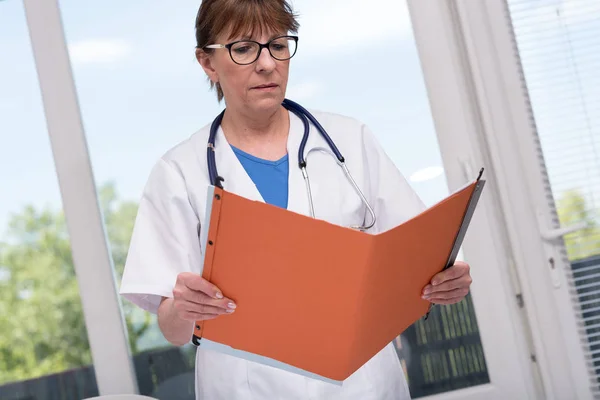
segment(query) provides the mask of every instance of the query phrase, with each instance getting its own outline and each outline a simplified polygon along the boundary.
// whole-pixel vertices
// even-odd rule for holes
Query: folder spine
[[[215,239],[217,236],[219,226],[220,214],[223,198],[223,189],[215,186],[211,201],[210,214],[210,219],[207,238],[204,244],[204,254],[205,252],[202,276],[205,279],[210,282],[212,281],[212,267],[217,243]],[[199,346],[204,330],[204,321],[195,321],[192,341],[194,345]]]
[[[486,182],[487,181],[481,179],[483,172],[483,168],[482,168],[476,181],[476,183],[472,193],[460,227],[454,242],[447,261],[443,269],[444,271],[454,265],[456,258],[461,247],[473,215]],[[423,319],[427,320],[430,314],[433,305],[430,305],[429,309]]]
[[[444,268],[444,270],[452,266],[455,262],[459,251],[462,244],[478,202],[485,184],[486,180],[478,180],[474,188],[472,193],[460,227],[458,232],[450,254]]]
[[[350,345],[347,351],[346,359],[339,361],[345,368],[344,373],[346,378],[355,372],[370,359],[365,356],[364,348],[367,344],[370,347],[367,353],[371,355],[375,354],[382,350],[393,338],[393,336],[382,342],[377,343],[373,341],[373,329],[378,329],[369,322],[372,315],[371,309],[368,305],[379,297],[379,293],[378,286],[374,279],[378,273],[377,268],[379,264],[379,256],[381,253],[374,236],[367,236],[369,245],[369,249],[361,263],[367,267],[362,269],[362,273],[354,291],[357,294],[348,298],[354,302],[353,309],[356,316],[352,325],[352,329],[348,331],[347,335],[351,335]],[[380,317],[384,318],[385,311],[382,308]]]

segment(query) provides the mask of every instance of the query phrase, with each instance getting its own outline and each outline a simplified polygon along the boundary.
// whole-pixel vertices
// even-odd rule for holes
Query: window
[[[61,8],[93,165],[106,213],[105,223],[110,236],[118,281],[122,270],[137,203],[152,166],[165,151],[211,121],[221,110],[194,55],[195,41],[193,27],[199,1],[179,1],[177,7],[158,1],[119,2],[111,0],[93,6],[72,0],[60,0]],[[406,4],[395,0],[355,1],[327,1],[307,0],[294,2],[301,24],[299,49],[292,63],[288,97],[309,107],[350,115],[366,123],[377,136],[401,171],[405,174],[424,201],[430,205],[444,197],[448,192]],[[471,299],[457,306],[436,308],[427,323],[419,322],[396,342],[408,376],[413,398],[489,382]],[[165,399],[170,397],[160,394],[168,387],[175,387],[188,394],[193,392],[193,348],[175,349],[166,344],[153,317],[124,302],[125,312],[141,393]]]
[[[600,321],[600,192],[600,76],[598,72],[600,68],[600,3],[593,0],[551,0],[541,1],[509,0],[510,13],[536,126],[539,149],[538,158],[547,174],[546,189],[552,206],[557,212],[556,227],[573,228],[571,233],[564,236],[566,254],[571,266],[570,283],[574,288],[574,301],[579,304],[576,313],[584,330],[580,330],[586,344],[586,355],[589,359],[593,376],[600,377],[600,331],[597,326]],[[595,392],[599,389],[596,381]]]
[[[23,399],[27,398],[76,400],[98,394],[94,372],[71,253],[70,242],[66,227],[45,121],[27,27],[21,2],[0,2],[0,54],[8,55],[0,65],[0,121],[0,181],[2,185],[0,199],[0,355],[0,399]]]

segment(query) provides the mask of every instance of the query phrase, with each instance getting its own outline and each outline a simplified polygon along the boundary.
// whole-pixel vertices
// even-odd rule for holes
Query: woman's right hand
[[[234,312],[236,308],[235,302],[230,299],[224,297],[220,289],[197,274],[185,272],[178,275],[175,286],[173,290],[173,306],[179,318],[188,321],[197,321],[213,319],[222,314],[230,314]]]

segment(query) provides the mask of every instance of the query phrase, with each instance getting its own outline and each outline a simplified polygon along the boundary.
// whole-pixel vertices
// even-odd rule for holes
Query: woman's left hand
[[[422,297],[432,303],[445,305],[458,303],[468,294],[472,279],[470,275],[470,267],[466,262],[457,261],[453,266],[441,272],[434,276],[429,284],[423,290]]]

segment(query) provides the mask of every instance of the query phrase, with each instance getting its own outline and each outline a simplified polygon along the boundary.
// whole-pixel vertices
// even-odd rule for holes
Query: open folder
[[[196,345],[339,385],[418,319],[427,314],[431,303],[421,298],[422,290],[434,275],[453,264],[485,183],[480,174],[477,179],[415,217],[388,231],[374,235],[339,226],[235,195],[217,187],[210,187],[206,223],[203,228],[201,241],[205,249],[202,276],[219,287],[226,296],[234,300],[238,306],[235,313],[196,323],[193,340]]]

